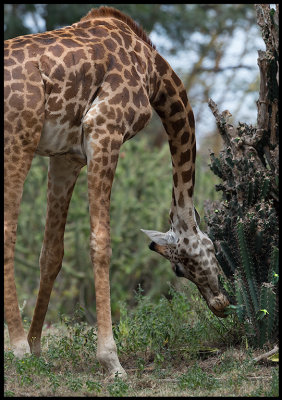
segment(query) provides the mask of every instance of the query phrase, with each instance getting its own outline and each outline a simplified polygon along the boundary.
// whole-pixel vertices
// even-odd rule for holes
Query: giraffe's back
[[[28,35],[6,41],[6,54],[5,61],[6,71],[5,90],[9,92],[7,106],[13,120],[11,110],[16,102],[11,100],[16,98],[18,103],[16,107],[35,109],[40,103],[44,104],[44,123],[38,148],[37,153],[45,156],[68,152],[84,153],[82,146],[83,140],[82,121],[94,101],[99,102],[107,101],[109,107],[112,106],[112,113],[108,113],[117,124],[129,124],[141,130],[142,124],[138,118],[141,107],[148,108],[149,75],[152,68],[149,55],[154,49],[135,34],[125,22],[109,17],[84,20],[68,27],[44,33]],[[18,78],[19,83],[15,93],[11,94],[14,90]],[[25,113],[27,119],[30,115]]]

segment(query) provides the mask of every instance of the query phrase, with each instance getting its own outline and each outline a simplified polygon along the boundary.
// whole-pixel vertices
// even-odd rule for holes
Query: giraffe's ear
[[[176,238],[174,232],[172,231],[171,230],[165,233],[160,232],[152,230],[147,230],[141,229],[141,231],[145,233],[151,240],[157,244],[162,245],[171,245],[176,243]]]

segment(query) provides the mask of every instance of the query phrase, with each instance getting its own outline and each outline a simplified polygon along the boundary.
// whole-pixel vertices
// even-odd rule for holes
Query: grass
[[[78,308],[72,317],[61,316],[60,324],[45,329],[42,341],[42,356],[27,355],[21,360],[14,357],[8,346],[8,338],[5,336],[5,393],[5,397],[19,397],[26,396],[43,397],[50,396],[63,397],[94,396],[101,397],[194,396],[247,396],[259,397],[266,396],[273,397],[278,396],[278,366],[265,364],[261,365],[254,363],[253,358],[259,351],[246,349],[240,328],[234,317],[230,316],[223,323],[212,315],[196,293],[190,287],[188,292],[178,292],[171,288],[169,299],[163,297],[156,305],[139,291],[136,295],[137,306],[133,311],[129,311],[124,303],[120,307],[120,323],[114,326],[114,333],[120,360],[128,374],[127,380],[123,380],[117,377],[110,382],[95,357],[97,340],[96,329],[83,322],[83,310]]]

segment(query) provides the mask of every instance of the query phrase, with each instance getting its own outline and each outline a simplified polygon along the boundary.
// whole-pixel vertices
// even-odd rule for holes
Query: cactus
[[[265,342],[275,340],[277,336],[278,318],[278,265],[279,261],[278,238],[278,214],[274,204],[274,200],[270,194],[272,189],[273,181],[268,170],[260,173],[260,177],[255,176],[256,164],[251,165],[233,157],[234,167],[232,178],[230,175],[230,170],[223,161],[224,157],[221,153],[222,168],[221,172],[223,183],[219,186],[223,194],[223,200],[220,205],[216,204],[216,212],[210,213],[206,219],[209,234],[215,245],[217,258],[227,278],[230,295],[236,299],[236,309],[238,317],[242,322],[246,321],[246,332],[254,345],[262,346]],[[241,180],[239,184],[236,175],[239,167],[239,163],[242,167]],[[231,179],[233,184],[236,190],[231,190]],[[249,180],[254,175],[254,181]]]
[[[259,52],[258,64],[260,68],[261,77],[260,97],[258,103],[257,128],[240,122],[236,129],[226,121],[230,113],[224,112],[220,114],[216,104],[210,99],[209,105],[216,119],[219,131],[224,141],[224,148],[217,157],[211,152],[211,170],[222,180],[216,189],[222,191],[222,202],[213,206],[207,203],[205,219],[208,227],[208,233],[215,245],[216,256],[226,276],[227,286],[231,296],[235,298],[236,306],[232,308],[236,310],[239,320],[245,324],[247,334],[253,346],[262,346],[267,342],[272,342],[277,339],[278,321],[278,265],[279,261],[278,238],[279,234],[278,225],[279,205],[278,190],[279,160],[278,156],[279,136],[277,97],[277,77],[273,67],[274,60],[278,60],[278,38],[272,41],[265,40],[275,33],[275,28],[268,16],[270,9],[269,5],[256,5],[259,25],[269,23],[270,28],[263,26],[263,37],[266,42],[267,52]],[[264,18],[260,17],[263,12]]]

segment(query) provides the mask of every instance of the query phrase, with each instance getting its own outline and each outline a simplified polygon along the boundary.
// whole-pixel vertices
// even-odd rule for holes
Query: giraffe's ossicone
[[[126,373],[119,362],[112,331],[110,299],[109,269],[111,253],[110,238],[110,218],[109,214],[111,189],[120,150],[123,143],[145,127],[152,116],[152,106],[160,117],[167,132],[173,167],[173,194],[170,214],[171,228],[167,234],[145,231],[154,240],[150,247],[171,261],[174,270],[177,275],[186,277],[196,284],[213,312],[217,315],[224,316],[224,309],[229,303],[218,287],[218,276],[219,270],[211,241],[200,231],[197,223],[192,199],[194,190],[196,146],[194,116],[183,84],[170,66],[159,54],[144,31],[130,18],[119,11],[108,7],[102,7],[91,11],[77,23],[58,30],[18,37],[5,41],[4,76],[5,83],[4,98],[4,158],[4,190],[5,245],[4,290],[5,316],[9,330],[10,340],[16,355],[20,356],[30,349],[34,354],[40,354],[40,342],[43,324],[55,278],[61,269],[64,251],[64,232],[69,204],[76,180],[82,167],[87,166],[88,191],[90,222],[90,251],[94,274],[98,331],[97,358],[112,376]],[[49,157],[47,209],[44,239],[39,260],[40,268],[40,285],[31,326],[26,338],[19,310],[14,275],[14,250],[16,238],[17,222],[24,182],[35,154]]]

